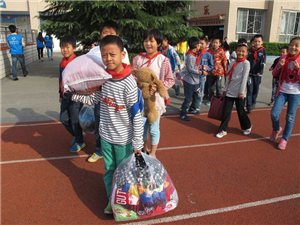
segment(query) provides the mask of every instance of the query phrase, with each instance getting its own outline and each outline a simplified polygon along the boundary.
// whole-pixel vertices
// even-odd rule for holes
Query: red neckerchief
[[[112,79],[117,80],[119,80],[129,75],[130,73],[131,75],[132,70],[130,66],[131,65],[124,64],[124,63],[122,64],[124,69],[122,71],[118,72],[118,73],[113,70],[106,70],[111,76],[112,74]]]
[[[73,60],[76,56],[74,53],[69,57],[67,58],[65,57],[64,56],[60,63],[60,68],[64,69],[67,65],[67,64]]]
[[[253,55],[254,57],[254,61],[258,61],[258,53],[264,49],[264,47],[259,47],[261,48],[256,49],[252,47]]]
[[[147,55],[148,54],[144,52],[140,53],[139,54],[139,55],[144,57],[148,59],[146,62],[141,65],[142,68],[145,64],[147,67],[153,62],[151,61],[157,57],[157,56],[161,54],[162,53],[158,51],[158,52],[154,54],[154,55],[150,57],[151,56]]]
[[[207,49],[202,49],[204,50],[199,51],[198,55],[196,59],[196,63],[199,67],[201,64],[201,58],[204,53],[207,52]]]
[[[227,75],[228,77],[229,75],[229,82],[232,78],[233,72],[238,63],[243,62],[246,60],[246,57],[245,57],[241,59],[237,58],[235,62],[232,66],[230,70]]]
[[[289,54],[288,54],[285,59],[285,63],[282,68],[280,75],[280,80],[281,82],[285,81],[287,83],[292,82],[290,83],[295,83],[299,81],[298,75],[298,71],[295,69],[290,69],[288,66],[290,62],[294,61],[298,61],[299,64],[300,60],[300,54],[296,55],[297,56],[292,56]],[[292,75],[293,75],[293,77],[289,76]]]
[[[165,46],[167,47],[162,47],[162,54],[166,56],[167,56],[167,51],[169,47],[169,45]]]

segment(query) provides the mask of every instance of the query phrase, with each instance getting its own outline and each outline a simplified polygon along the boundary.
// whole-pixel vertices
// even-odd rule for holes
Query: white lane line
[[[31,162],[44,161],[59,160],[66,159],[79,158],[83,158],[89,156],[85,154],[85,155],[66,156],[56,157],[39,158],[33,159],[17,160],[6,161],[2,161],[1,160],[0,165],[8,164],[25,163]]]
[[[241,143],[258,141],[263,140],[267,140],[270,138],[268,137],[260,137],[262,138],[248,139],[238,140],[232,141],[218,142],[203,144],[189,145],[179,146],[175,146],[158,148],[158,150],[170,150],[183,149],[188,150],[188,149],[204,147],[215,146],[221,145],[232,144]],[[35,159],[17,160],[4,161],[0,161],[0,165],[9,164],[23,163],[40,161],[44,161],[57,160],[73,158],[81,158],[89,156],[85,154],[85,155],[65,156],[57,157],[39,158]],[[291,135],[292,137],[299,136],[300,136],[300,133],[296,133]]]
[[[202,211],[188,214],[183,214],[175,216],[155,219],[150,220],[146,221],[133,222],[124,224],[122,225],[148,225],[152,224],[169,223],[177,221],[185,220],[202,217],[210,215],[218,214],[223,213],[234,211],[242,209],[254,207],[261,206],[274,203],[300,198],[300,193],[295,193],[297,194],[294,194],[283,196],[252,202],[244,203],[227,207],[221,208]]]
[[[1,125],[0,128],[18,127],[28,127],[37,126],[52,125],[58,125],[62,123],[58,121],[53,121],[55,122],[51,122],[37,123],[30,123],[26,124],[28,123],[22,124],[15,124]]]
[[[54,121],[52,122],[48,122],[34,123],[16,124],[12,124],[0,125],[0,128],[19,127],[24,127],[37,126],[52,125],[58,125],[62,123],[59,121]],[[251,112],[260,111],[270,111],[271,108],[263,108],[259,109],[255,109]],[[167,118],[178,117],[179,115],[177,114],[175,115],[165,115],[161,118]],[[206,113],[201,113],[200,116],[203,116],[208,114],[208,112],[204,112]],[[233,113],[236,113],[236,111],[233,111]]]

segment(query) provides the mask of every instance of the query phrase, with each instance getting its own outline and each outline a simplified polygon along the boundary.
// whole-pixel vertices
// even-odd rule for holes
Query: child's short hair
[[[76,39],[74,37],[70,36],[65,36],[61,38],[60,41],[60,47],[62,47],[66,45],[67,44],[73,45],[71,46],[74,48],[76,48]]]
[[[146,40],[148,38],[154,38],[159,46],[162,43],[163,37],[162,33],[157,29],[152,29],[147,31],[146,31],[143,36],[143,40]]]
[[[263,41],[263,36],[260,34],[256,34],[256,36],[255,34],[251,40],[252,43],[254,40],[254,39],[259,38],[261,38]]]
[[[9,25],[8,28],[9,29],[11,33],[15,33],[16,31],[16,26],[14,25]]]
[[[200,40],[199,39],[198,37],[192,37],[188,39],[188,43],[189,49],[193,49],[197,48],[197,44],[198,45]]]
[[[107,20],[109,21],[106,21],[102,23],[101,22],[100,29],[100,34],[105,27],[114,29],[116,32],[117,34],[118,32],[118,24],[115,22],[111,20]]]
[[[208,43],[208,39],[207,36],[203,36],[199,38],[199,40],[204,41],[207,43]]]
[[[289,43],[289,44],[295,40],[296,40],[300,41],[300,37],[295,37],[291,39]]]
[[[124,45],[122,40],[119,36],[113,35],[109,35],[105,36],[102,40],[101,38],[100,44],[100,48],[109,44],[113,44],[117,45],[120,49],[122,52],[124,49]]]
[[[211,38],[211,42],[213,42],[215,40],[219,40],[219,41],[222,45],[222,39],[219,37],[216,36]]]
[[[247,44],[247,40],[244,38],[239,38],[237,43],[240,44]]]
[[[237,49],[241,47],[246,47],[248,50],[248,46],[247,43],[238,43],[238,44],[236,48]]]
[[[283,49],[288,50],[288,46],[284,46],[280,47],[280,50],[285,50]],[[299,39],[300,41],[300,38]]]

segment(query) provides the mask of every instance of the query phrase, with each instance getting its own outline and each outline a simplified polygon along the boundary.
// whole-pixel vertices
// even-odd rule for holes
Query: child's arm
[[[247,83],[249,75],[250,69],[250,65],[249,61],[245,61],[243,67],[244,65],[243,69],[242,80],[239,92],[239,98],[243,98],[242,99],[246,97],[246,91]]]
[[[185,65],[188,72],[189,73],[192,75],[194,74],[195,75],[202,75],[202,71],[200,70],[199,69],[197,65],[196,64],[196,58],[189,55],[187,55],[186,60],[186,61]]]
[[[133,131],[133,135],[132,144],[135,152],[136,152],[140,151],[143,147],[143,135],[142,137],[143,131],[143,125],[141,113],[142,112],[138,111],[133,118],[129,118],[132,120]],[[134,104],[138,102],[138,92],[136,84],[135,86],[131,87],[129,87],[125,90],[126,102],[127,109],[130,109],[127,111],[131,112],[131,109]]]
[[[222,57],[222,64],[224,72],[224,77],[227,73],[227,71],[228,63],[227,58],[225,52],[226,51],[222,51],[222,55],[221,53]]]
[[[208,66],[207,71],[210,72],[212,71],[214,67],[214,63],[212,55],[209,53],[208,54]]]

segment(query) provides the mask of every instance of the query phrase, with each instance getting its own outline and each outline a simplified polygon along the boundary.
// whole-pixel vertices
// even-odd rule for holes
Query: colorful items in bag
[[[123,221],[140,219],[144,219],[165,213],[175,208],[178,203],[178,195],[170,177],[167,173],[160,161],[143,153],[140,155],[133,155],[121,163],[115,171],[112,188],[111,201],[114,216],[116,221]]]
[[[81,94],[86,94],[88,95],[98,90],[101,85],[107,80],[111,78],[111,75],[107,73],[105,69],[95,62],[92,58],[87,55],[82,55],[77,57],[68,64],[64,70],[62,76],[62,80],[64,92],[69,92]]]

